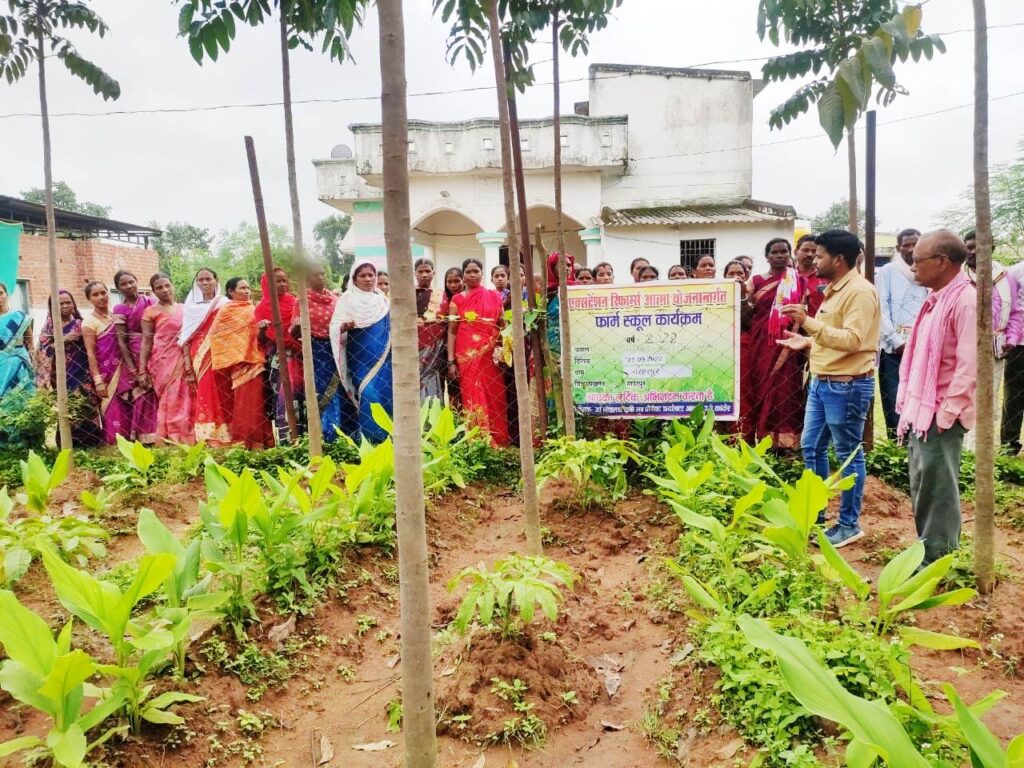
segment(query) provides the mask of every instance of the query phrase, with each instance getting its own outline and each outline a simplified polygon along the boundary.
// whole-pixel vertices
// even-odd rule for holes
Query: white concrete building
[[[576,114],[562,117],[563,209],[567,248],[580,264],[612,263],[618,281],[627,281],[630,260],[644,256],[664,274],[673,263],[693,264],[704,252],[715,255],[720,275],[727,260],[749,254],[763,267],[764,244],[773,237],[793,237],[794,208],[752,200],[752,102],[762,83],[744,72],[597,64],[590,67],[589,101],[576,105]],[[499,262],[499,247],[505,243],[498,121],[491,117],[457,122],[409,121],[409,160],[413,255],[433,258],[439,273],[473,255],[484,259],[486,271]],[[359,258],[384,259],[381,128],[378,124],[353,124],[354,148],[338,145],[329,159],[314,161],[320,200],[353,216],[353,225],[343,245]],[[542,226],[546,250],[555,249],[552,119],[520,120],[531,243],[537,225]]]

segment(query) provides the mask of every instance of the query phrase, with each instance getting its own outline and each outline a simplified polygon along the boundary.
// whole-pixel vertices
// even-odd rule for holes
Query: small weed
[[[570,690],[560,694],[560,698],[563,704],[570,707],[579,703],[579,700],[576,691]]]
[[[670,726],[664,722],[655,710],[649,708],[644,712],[640,721],[640,729],[643,734],[653,745],[662,759],[676,763],[677,743],[681,734],[681,728]]]
[[[352,668],[346,665],[340,665],[336,670],[339,676],[346,682],[353,682],[356,678],[356,673]]]
[[[363,637],[368,633],[370,629],[377,626],[377,620],[374,616],[366,614],[361,614],[356,618],[357,630],[357,637],[361,639]]]
[[[391,637],[391,633],[389,629],[385,628],[377,632],[375,636],[375,640],[379,643],[383,643],[387,641],[387,639]]]
[[[552,631],[547,631],[540,633],[539,638],[543,641],[549,643],[556,643],[558,639],[556,633]]]
[[[503,725],[503,731],[499,734],[492,734],[490,738],[495,741],[526,746],[538,746],[543,743],[546,737],[546,724],[533,713],[534,704],[526,701],[525,697],[528,687],[524,682],[517,678],[510,683],[497,678],[492,678],[492,686],[491,692],[512,706],[515,716],[505,721]]]
[[[401,731],[401,727],[403,715],[403,707],[400,699],[396,698],[387,702],[385,709],[387,722],[387,726],[386,730],[390,733],[397,733]]]
[[[238,730],[244,735],[248,737],[257,737],[263,734],[267,724],[260,716],[239,708],[236,719]]]

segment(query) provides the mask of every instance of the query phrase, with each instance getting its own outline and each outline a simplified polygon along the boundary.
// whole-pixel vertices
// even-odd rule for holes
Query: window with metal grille
[[[700,258],[705,255],[709,255],[714,258],[716,254],[716,239],[713,238],[709,239],[702,239],[680,240],[680,263],[686,269],[688,274],[692,275]]]

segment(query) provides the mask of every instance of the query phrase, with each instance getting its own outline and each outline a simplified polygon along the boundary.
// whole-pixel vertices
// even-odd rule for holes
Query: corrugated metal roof
[[[796,213],[794,207],[749,200],[730,204],[702,204],[637,208],[617,210],[605,207],[602,218],[607,227],[703,225],[721,223],[758,223],[796,219]]]

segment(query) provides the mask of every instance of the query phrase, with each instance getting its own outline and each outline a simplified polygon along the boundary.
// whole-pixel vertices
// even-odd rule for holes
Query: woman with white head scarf
[[[183,347],[185,379],[193,389],[192,411],[195,439],[212,446],[225,446],[231,444],[229,407],[232,391],[231,377],[226,371],[213,369],[209,332],[219,311],[228,301],[222,294],[216,272],[208,268],[201,268],[197,272],[190,290],[183,304],[182,325],[178,343]]]
[[[393,408],[389,300],[377,288],[377,270],[371,262],[361,261],[353,266],[347,289],[338,299],[330,325],[330,337],[342,384],[349,406],[343,409],[342,430],[355,440],[361,436],[372,442],[381,442],[388,437],[387,432],[372,419],[371,404],[376,402],[391,416]]]

